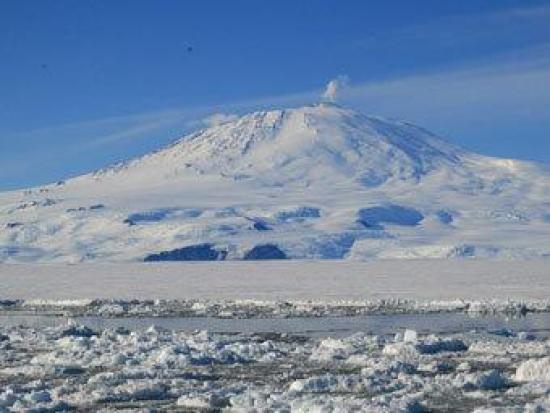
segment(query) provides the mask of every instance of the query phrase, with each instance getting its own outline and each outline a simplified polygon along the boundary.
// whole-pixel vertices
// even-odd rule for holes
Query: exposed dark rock
[[[64,337],[68,336],[79,337],[90,337],[98,334],[91,329],[85,326],[81,325],[73,325],[68,327],[61,331],[61,336]]]
[[[446,340],[424,341],[418,342],[415,347],[419,353],[424,354],[435,354],[441,352],[460,352],[468,350],[468,346],[460,339],[444,339]]]
[[[40,206],[51,206],[57,204],[57,201],[53,199],[47,198],[42,202],[41,201]]]
[[[16,207],[17,210],[21,210],[29,208],[38,206],[40,204],[36,201],[30,201],[28,202],[22,203]]]
[[[139,222],[157,222],[165,219],[170,212],[170,210],[166,209],[158,209],[149,211],[133,213],[128,216],[127,220],[131,221],[135,224]]]
[[[203,210],[195,208],[189,208],[169,207],[167,208],[159,208],[151,210],[132,213],[128,215],[127,219],[135,224],[142,223],[148,223],[159,222],[168,219],[186,219],[199,217],[203,212]]]
[[[74,365],[63,366],[65,365],[54,366],[54,371],[59,375],[63,375],[63,376],[67,375],[71,376],[83,374],[87,371],[83,368],[79,366]]]
[[[450,253],[451,258],[452,257],[475,257],[476,253],[476,248],[474,245],[466,244],[465,244],[460,246],[454,247]]]
[[[87,210],[87,208],[82,206],[80,207],[74,208],[70,208],[66,209],[66,212],[72,213],[73,212],[82,212]]]
[[[320,209],[315,207],[300,207],[293,210],[283,211],[278,212],[275,217],[279,221],[302,221],[307,218],[319,218],[321,215]]]
[[[276,245],[272,244],[262,244],[254,247],[244,255],[244,260],[265,260],[286,259],[288,258],[286,254]]]
[[[161,261],[216,261],[226,259],[227,251],[219,251],[214,248],[212,244],[204,243],[206,244],[201,244],[189,246],[168,251],[164,251],[156,254],[151,254],[145,257],[144,261],[148,262]]]
[[[76,212],[77,211],[81,211],[79,212],[86,211],[86,208],[84,207],[79,207],[77,208],[72,208],[71,210]]]
[[[103,204],[94,204],[96,205],[92,205],[88,208],[91,210],[96,210],[105,208],[105,205]]]
[[[10,229],[22,226],[24,224],[20,222],[10,222],[6,224],[6,226],[9,230]]]

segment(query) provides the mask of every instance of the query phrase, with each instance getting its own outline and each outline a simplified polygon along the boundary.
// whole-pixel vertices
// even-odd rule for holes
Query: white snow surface
[[[366,260],[373,258],[537,258],[550,256],[550,171],[534,163],[481,156],[449,144],[426,130],[406,122],[370,117],[333,104],[324,104],[298,108],[252,113],[185,136],[166,148],[131,161],[51,185],[0,194],[0,262],[140,261],[151,254],[207,243],[225,259],[242,259],[255,245],[273,244],[289,258]]]
[[[62,264],[0,264],[0,310],[18,308],[28,311],[68,311],[72,313],[111,316],[134,315],[206,315],[226,317],[272,317],[338,315],[358,315],[378,313],[485,312],[523,313],[529,311],[550,311],[550,282],[548,260],[509,261],[489,260],[378,260],[366,262],[331,260],[307,261],[267,261],[263,263],[237,261],[193,263],[97,263],[72,265]]]
[[[365,262],[331,261],[267,261],[261,265],[251,262],[177,263],[103,263],[70,265],[62,264],[0,264],[1,299],[54,300],[67,305],[88,304],[90,299],[100,298],[123,299],[146,299],[243,300],[276,301],[294,300],[327,302],[332,301],[376,299],[395,299],[450,302],[461,299],[484,300],[511,300],[522,301],[550,299],[550,268],[547,260],[511,261],[484,260],[462,261],[430,260],[381,260]]]

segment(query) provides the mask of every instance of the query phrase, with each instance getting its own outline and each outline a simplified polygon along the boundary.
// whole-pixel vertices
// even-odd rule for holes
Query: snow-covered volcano
[[[550,256],[550,172],[537,164],[485,157],[463,150],[410,123],[366,116],[330,103],[293,109],[258,112],[185,136],[168,147],[135,160],[49,186],[0,194],[0,261],[166,260],[213,259],[311,258],[356,259],[403,257],[531,257]]]

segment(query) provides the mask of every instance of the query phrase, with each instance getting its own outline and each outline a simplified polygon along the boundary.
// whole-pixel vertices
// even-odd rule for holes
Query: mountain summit
[[[411,123],[367,116],[328,102],[313,106],[251,113],[240,118],[187,135],[166,148],[131,161],[53,185],[0,195],[0,261],[164,260],[215,259],[330,258],[364,259],[380,257],[513,257],[550,256],[550,173],[536,164],[481,156],[458,147]]]
[[[337,180],[354,181],[365,187],[377,186],[389,180],[418,180],[430,172],[444,167],[456,169],[467,154],[458,148],[446,143],[427,131],[408,123],[368,117],[330,103],[323,103],[318,105],[293,109],[251,113],[236,120],[206,129],[180,139],[168,148],[115,169],[128,177],[134,174],[141,175],[146,169],[149,176],[183,176],[191,174],[215,174],[236,180],[259,179],[264,183],[281,185],[291,183],[306,185],[319,184]],[[114,173],[112,169],[101,172],[105,174]]]

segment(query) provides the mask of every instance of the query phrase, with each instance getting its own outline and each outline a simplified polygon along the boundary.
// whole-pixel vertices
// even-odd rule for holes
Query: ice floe
[[[49,327],[0,327],[0,333],[4,338],[0,343],[0,411],[32,411],[49,412],[70,410],[115,411],[178,411],[182,409],[192,411],[286,411],[299,412],[322,411],[415,412],[461,409],[465,411],[547,411],[550,392],[550,339],[536,335],[530,340],[521,340],[517,334],[505,336],[482,332],[435,335],[426,335],[410,329],[399,334],[377,335],[358,333],[349,336],[316,338],[311,336],[273,333],[224,334],[201,331],[168,330],[154,326],[144,329],[109,328],[96,330],[73,322],[67,326]]]

